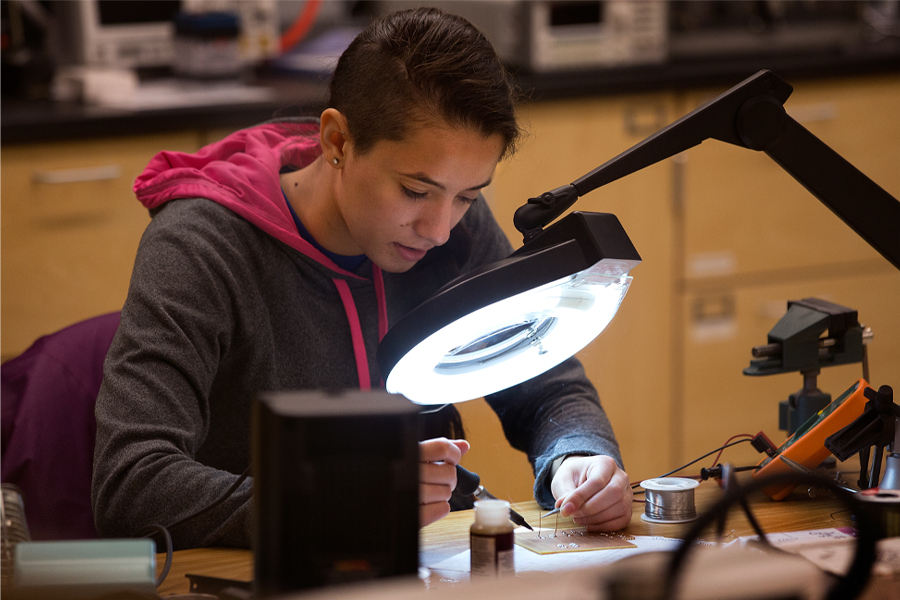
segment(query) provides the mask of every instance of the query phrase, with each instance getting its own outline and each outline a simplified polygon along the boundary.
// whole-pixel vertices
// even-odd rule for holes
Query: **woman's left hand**
[[[632,502],[633,494],[627,474],[619,468],[613,459],[607,456],[569,456],[562,462],[551,483],[551,491],[556,499],[556,507],[562,507],[561,514],[566,517],[572,516],[576,524],[585,526],[588,531],[615,531],[626,527],[630,522],[632,514]]]

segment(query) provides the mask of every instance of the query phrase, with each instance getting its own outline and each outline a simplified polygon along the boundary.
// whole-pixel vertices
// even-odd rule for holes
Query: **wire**
[[[704,529],[723,516],[735,502],[745,503],[750,495],[770,486],[789,484],[808,484],[822,487],[834,493],[836,498],[857,515],[857,530],[855,554],[848,570],[829,591],[827,600],[851,600],[859,596],[869,580],[876,557],[877,523],[869,512],[865,511],[854,495],[825,478],[816,475],[789,472],[766,476],[752,482],[746,486],[734,486],[716,504],[699,516],[684,535],[681,543],[669,562],[666,578],[663,587],[665,600],[677,597],[678,584],[683,572],[682,567],[697,538]]]
[[[285,53],[299,43],[307,35],[315,21],[323,0],[307,0],[303,8],[295,20],[286,31],[282,35],[279,42],[281,52]]]
[[[161,525],[155,524],[151,524],[141,529],[138,533],[139,536],[146,537],[152,537],[151,534],[154,530],[161,533],[165,542],[166,550],[166,557],[164,565],[159,575],[154,582],[154,586],[158,588],[163,583],[167,576],[171,567],[173,559],[173,544],[171,536],[167,528]]]
[[[705,454],[682,466],[657,477],[666,477],[678,472],[715,453],[720,452],[729,447],[742,443],[751,441],[751,439],[742,439],[734,442],[728,443]],[[633,489],[640,486],[640,482],[630,484]]]
[[[725,443],[728,444],[733,440],[744,437],[753,439],[755,436],[751,434],[736,434],[728,439]],[[724,447],[723,447],[712,463],[711,467],[715,467],[717,465],[723,451],[724,451]]]
[[[233,494],[248,477],[251,471],[251,467],[248,467],[222,496],[210,504],[166,527],[158,524],[152,524],[145,527],[138,531],[137,536],[149,537],[152,532],[157,531],[161,533],[166,545],[166,558],[164,566],[160,574],[155,583],[156,588],[162,584],[168,574],[172,563],[173,553],[173,543],[170,530],[175,528],[208,512],[219,506]]]

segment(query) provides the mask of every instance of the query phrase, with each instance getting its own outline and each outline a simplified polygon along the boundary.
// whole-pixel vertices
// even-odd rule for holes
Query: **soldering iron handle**
[[[457,484],[456,489],[465,496],[471,496],[477,491],[480,485],[480,479],[479,475],[468,470],[459,465],[456,465],[457,477]]]

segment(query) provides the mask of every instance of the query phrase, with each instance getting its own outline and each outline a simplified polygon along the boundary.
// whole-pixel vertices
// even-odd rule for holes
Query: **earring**
[[[336,157],[331,160],[332,164],[336,166],[340,163],[339,159]]]

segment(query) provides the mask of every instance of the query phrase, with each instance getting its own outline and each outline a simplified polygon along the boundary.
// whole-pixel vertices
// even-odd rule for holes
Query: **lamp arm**
[[[900,270],[900,203],[856,168],[785,113],[783,105],[792,92],[791,86],[769,71],[763,70],[568,185],[545,193],[517,209],[514,218],[514,225],[528,240],[567,209],[580,197],[595,189],[699,144],[709,138],[764,152],[815,196],[896,267]]]
[[[785,128],[783,134],[769,147],[763,151],[842,220],[871,246],[896,267],[900,270],[900,202],[788,115],[784,113]]]
[[[568,185],[529,199],[528,203],[516,210],[514,223],[518,230],[526,235],[547,225],[564,212],[580,197],[602,186],[695,146],[710,138],[744,146],[733,125],[734,116],[743,104],[752,98],[769,97],[782,104],[792,92],[792,87],[768,71],[760,71],[701,107],[684,116]]]

